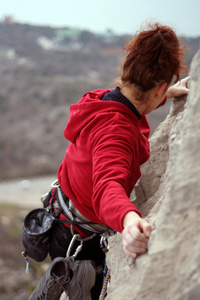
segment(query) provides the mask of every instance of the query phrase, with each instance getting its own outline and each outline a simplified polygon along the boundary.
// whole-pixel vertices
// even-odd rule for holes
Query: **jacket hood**
[[[66,126],[64,130],[64,134],[65,138],[71,142],[75,142],[76,138],[77,138],[81,131],[97,114],[101,112],[112,111],[119,111],[120,113],[127,114],[132,120],[132,122],[134,118],[138,124],[137,118],[124,104],[113,101],[102,101],[101,99],[105,93],[109,92],[112,89],[108,89],[104,90],[103,89],[99,90],[95,90],[87,93],[83,95],[83,96],[77,104],[72,104],[70,107],[70,117]]]

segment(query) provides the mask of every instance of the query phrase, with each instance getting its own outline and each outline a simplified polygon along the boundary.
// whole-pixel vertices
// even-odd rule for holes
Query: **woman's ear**
[[[167,88],[168,86],[166,82],[165,83],[161,83],[157,86],[156,91],[156,96],[160,97],[161,96],[167,92]]]

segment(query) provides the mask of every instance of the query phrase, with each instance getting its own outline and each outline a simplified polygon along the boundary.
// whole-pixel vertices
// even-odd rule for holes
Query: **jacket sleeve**
[[[94,138],[93,149],[93,199],[92,197],[93,208],[97,216],[101,221],[117,231],[122,232],[123,228],[123,220],[125,215],[130,211],[136,211],[141,217],[141,214],[131,202],[129,197],[135,183],[141,175],[138,161],[135,149],[135,141],[133,141],[133,136],[128,130],[124,131],[114,126],[111,130],[105,130],[101,133],[101,129]]]

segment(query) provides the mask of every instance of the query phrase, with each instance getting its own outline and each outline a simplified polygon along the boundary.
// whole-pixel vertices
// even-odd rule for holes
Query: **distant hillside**
[[[55,173],[64,155],[67,143],[63,136],[63,131],[69,115],[69,105],[77,101],[86,91],[98,88],[107,88],[113,86],[112,81],[117,75],[117,66],[121,63],[123,56],[122,48],[129,36],[116,36],[109,31],[102,35],[96,35],[92,32],[77,30],[70,28],[57,28],[33,26],[25,24],[0,24],[0,71],[1,75],[0,88],[0,124],[1,128],[0,139],[0,162],[1,168],[0,179],[14,177],[22,177],[41,174]],[[189,65],[199,46],[199,39],[184,38],[188,45],[186,60]],[[167,106],[162,112],[162,116],[157,115],[151,121],[153,129],[166,116]]]
[[[53,76],[57,75],[72,76],[84,76],[93,71],[104,77],[108,77],[112,74],[113,75],[114,68],[122,53],[120,47],[122,47],[128,36],[115,36],[111,33],[108,32],[100,36],[87,31],[74,31],[69,28],[61,28],[41,27],[19,24],[10,25],[8,24],[0,24],[0,46],[15,49],[16,57],[26,59],[29,63],[29,73],[38,73],[44,76]]]

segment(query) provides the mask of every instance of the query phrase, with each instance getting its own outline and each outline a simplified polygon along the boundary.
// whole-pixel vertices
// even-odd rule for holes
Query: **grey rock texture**
[[[135,195],[133,201],[140,209],[144,217],[149,221],[153,228],[152,234],[149,241],[149,253],[139,256],[135,261],[123,253],[121,242],[121,233],[109,239],[110,251],[107,258],[108,266],[111,270],[111,281],[106,299],[111,300],[192,300],[200,300],[200,182],[200,83],[200,50],[194,57],[191,67],[190,95],[172,101],[170,112],[166,119],[158,128],[150,140],[151,156],[148,162],[141,167],[142,176],[135,188]]]

